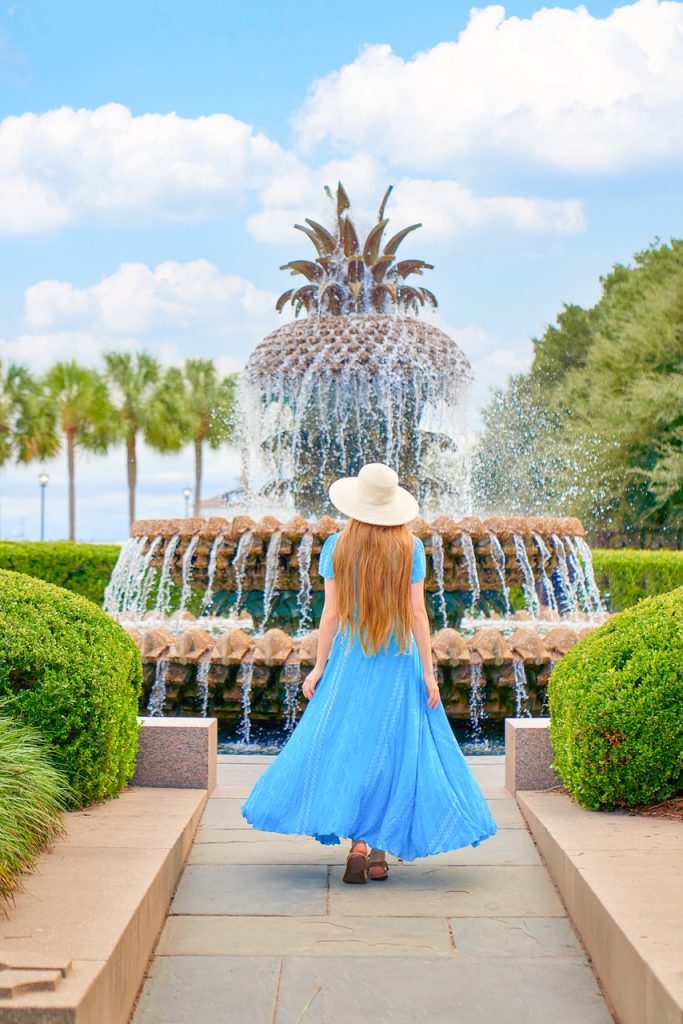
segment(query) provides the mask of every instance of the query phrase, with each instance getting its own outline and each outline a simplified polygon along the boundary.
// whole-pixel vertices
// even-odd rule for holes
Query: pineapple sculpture
[[[472,377],[470,364],[453,340],[435,326],[418,318],[423,307],[437,307],[437,300],[429,289],[405,281],[433,267],[421,259],[396,260],[396,253],[404,238],[422,225],[407,226],[382,244],[388,222],[385,213],[392,187],[384,194],[376,223],[362,242],[351,217],[349,198],[340,182],[335,196],[326,189],[336,208],[336,223],[332,230],[310,219],[297,227],[313,242],[316,260],[294,260],[281,267],[306,281],[282,293],[275,308],[280,312],[290,303],[296,318],[268,335],[254,350],[241,377],[240,396],[244,483],[247,492],[310,517],[333,512],[326,494],[330,483],[339,476],[356,474],[364,462],[381,461],[392,466],[424,506],[451,510],[464,509],[462,451],[457,437],[462,428],[463,394]]]

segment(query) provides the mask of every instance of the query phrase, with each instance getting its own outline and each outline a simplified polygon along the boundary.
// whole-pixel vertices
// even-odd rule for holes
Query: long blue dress
[[[356,635],[350,644],[347,631],[338,627],[323,674],[289,740],[255,785],[240,811],[249,823],[263,831],[314,836],[321,844],[339,844],[340,837],[365,839],[373,848],[381,849],[405,861],[471,845],[475,847],[498,830],[492,814],[452,732],[442,704],[429,708],[418,649],[414,636],[410,653],[400,653],[394,635],[387,650],[366,656]],[[340,532],[326,539],[320,554],[319,574],[333,579],[332,553]],[[411,582],[422,580],[427,569],[423,541],[415,537]]]

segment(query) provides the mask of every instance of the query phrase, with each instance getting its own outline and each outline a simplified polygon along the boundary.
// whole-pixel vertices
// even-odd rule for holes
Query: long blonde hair
[[[350,518],[335,545],[333,553],[333,564],[336,587],[336,601],[340,624],[343,628],[348,625],[352,638],[357,628],[364,654],[375,654],[381,647],[388,648],[392,632],[394,631],[400,651],[410,650],[412,617],[410,587],[414,546],[413,536],[407,526],[380,526]]]

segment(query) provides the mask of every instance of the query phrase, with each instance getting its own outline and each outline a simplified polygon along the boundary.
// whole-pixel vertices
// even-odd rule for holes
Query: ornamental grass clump
[[[6,701],[0,704],[0,902],[10,897],[13,891],[21,887],[20,875],[33,867],[42,848],[63,831],[60,813],[73,798],[64,774],[56,768],[41,737],[31,728],[6,717]]]
[[[117,795],[134,775],[138,740],[137,712],[142,680],[142,666],[137,648],[125,631],[98,606],[61,588],[21,574],[0,570],[0,697],[7,695],[9,712],[37,730],[47,742],[55,764],[64,771],[73,789],[75,803],[80,806]]]
[[[681,792],[683,785],[683,587],[669,593],[650,598],[617,615],[581,641],[564,656],[549,678],[550,738],[553,751],[553,767],[577,803],[594,810],[645,805],[672,798]]]

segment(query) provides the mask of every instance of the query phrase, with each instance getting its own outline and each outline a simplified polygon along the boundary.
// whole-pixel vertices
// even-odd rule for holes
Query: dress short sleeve
[[[414,541],[414,549],[413,562],[411,576],[411,583],[419,582],[425,578],[426,572],[426,557],[425,548],[423,542],[419,537],[415,536]]]
[[[319,558],[319,567],[318,571],[319,575],[330,580],[334,578],[333,559],[333,551],[339,534],[331,534],[325,541],[322,546]]]

